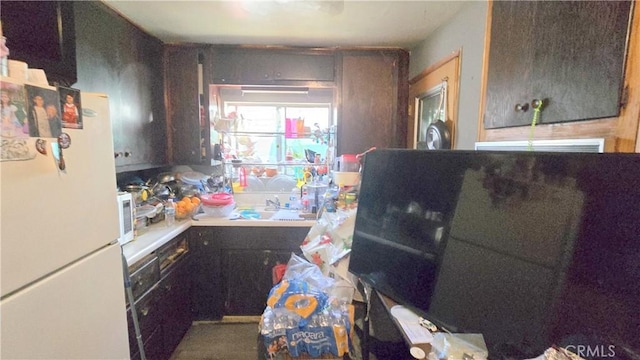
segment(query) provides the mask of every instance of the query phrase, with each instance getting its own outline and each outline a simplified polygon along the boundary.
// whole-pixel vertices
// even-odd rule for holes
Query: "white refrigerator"
[[[1,259],[0,336],[0,359],[128,359],[129,353],[124,286],[120,246],[117,241],[119,230],[113,142],[107,95],[81,93],[83,129],[62,128],[70,137],[70,146],[62,152],[66,167],[64,171],[58,169],[51,144],[57,139],[46,139],[46,154],[36,153],[34,158],[29,160],[0,162],[0,255]],[[29,138],[29,146],[35,146],[36,138]]]

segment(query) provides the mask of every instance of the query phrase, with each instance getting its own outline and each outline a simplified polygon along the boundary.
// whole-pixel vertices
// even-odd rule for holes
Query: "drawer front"
[[[179,235],[167,244],[158,249],[157,252],[158,259],[160,272],[162,276],[170,270],[178,261],[180,259],[187,254],[189,250],[189,246],[187,233],[182,233],[184,234]]]
[[[155,330],[155,329],[161,325],[162,317],[160,306],[161,292],[158,286],[156,286],[134,303],[141,335],[143,342],[147,340]],[[133,319],[131,315],[131,309],[130,307],[127,313],[128,320],[129,338],[130,348],[137,347],[135,328],[133,323]]]
[[[159,281],[160,277],[159,261],[157,257],[151,258],[139,268],[130,274],[131,282],[131,287],[134,299],[137,299]]]

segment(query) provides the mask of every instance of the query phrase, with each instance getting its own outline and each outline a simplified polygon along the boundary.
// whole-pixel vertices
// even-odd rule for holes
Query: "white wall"
[[[456,149],[473,149],[477,138],[478,117],[481,94],[482,63],[487,12],[487,1],[466,1],[461,9],[449,22],[438,29],[418,45],[411,49],[409,75],[410,79],[421,73],[424,69],[457,50],[461,50],[461,70]]]

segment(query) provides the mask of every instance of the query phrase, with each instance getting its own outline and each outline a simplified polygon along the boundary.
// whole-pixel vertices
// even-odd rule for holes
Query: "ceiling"
[[[241,44],[256,45],[321,47],[379,46],[411,48],[448,20],[463,6],[463,1],[441,1],[419,0],[410,1],[298,0],[213,0],[203,1],[101,0],[107,5],[148,33],[167,43]]]

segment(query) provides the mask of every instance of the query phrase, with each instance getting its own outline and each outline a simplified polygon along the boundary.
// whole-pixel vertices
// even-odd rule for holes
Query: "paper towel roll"
[[[13,60],[9,60],[8,65],[9,77],[23,82],[27,80],[28,67],[27,63],[21,61]]]

